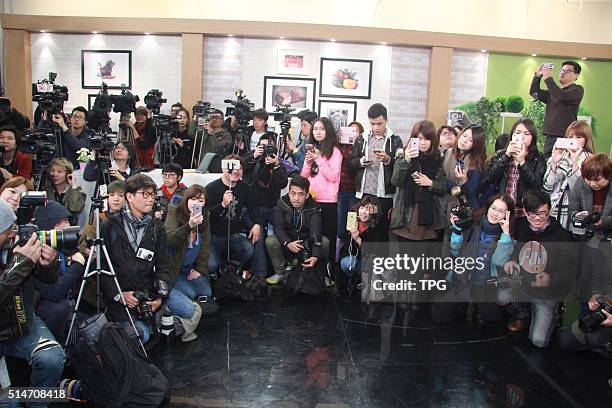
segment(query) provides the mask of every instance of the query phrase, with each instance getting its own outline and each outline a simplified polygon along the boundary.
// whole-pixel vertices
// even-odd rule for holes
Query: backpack
[[[249,302],[253,301],[255,296],[253,285],[250,284],[254,277],[250,280],[246,280],[242,278],[242,272],[239,263],[231,261],[221,267],[218,272],[218,277],[213,284],[213,293],[215,294],[215,298],[220,300],[227,299],[238,299]]]
[[[286,284],[289,294],[295,294],[299,292],[314,296],[320,296],[326,293],[325,276],[325,263],[321,260],[316,263],[314,267],[305,269],[298,263],[293,267],[288,276]]]
[[[140,345],[131,338],[120,323],[107,323],[101,329],[96,345],[97,353],[82,338],[78,338],[71,355],[72,365],[82,382],[83,393],[87,399],[97,405],[112,407],[157,407],[170,397],[170,386],[168,381],[162,373],[140,349]]]

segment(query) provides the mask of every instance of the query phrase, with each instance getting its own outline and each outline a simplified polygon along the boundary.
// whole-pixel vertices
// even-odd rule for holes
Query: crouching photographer
[[[295,263],[299,262],[303,268],[313,268],[328,252],[329,240],[321,234],[322,223],[321,218],[321,209],[309,194],[310,182],[302,176],[296,176],[291,179],[288,194],[280,199],[274,211],[274,235],[266,237],[265,243],[275,273],[265,281],[269,284],[274,285],[285,279]]]
[[[610,244],[609,240],[612,236],[612,189],[609,184],[612,179],[612,161],[604,154],[600,153],[589,157],[581,164],[581,171],[582,177],[577,180],[570,194],[568,210],[573,234],[575,239],[583,242],[580,252],[581,268],[579,284],[581,304],[583,315],[589,313],[587,306],[587,299],[589,298],[594,276],[609,271],[609,259],[606,263],[605,254],[610,252]]]
[[[16,231],[15,225],[16,217],[11,208],[4,200],[0,198],[0,249],[1,253],[0,272],[0,356],[14,356],[28,361],[32,368],[31,387],[56,387],[64,367],[64,354],[61,347],[41,319],[34,314],[34,293],[32,281],[34,278],[51,284],[57,277],[50,268],[40,268],[36,265],[49,266],[50,260],[41,256],[43,246],[36,234],[31,234],[30,238],[19,245],[13,247]],[[45,404],[30,404],[30,406],[48,406]]]
[[[129,331],[129,320],[124,308],[124,298],[144,344],[148,342],[155,329],[153,316],[161,307],[163,298],[169,297],[169,306],[172,312],[182,317],[191,318],[195,312],[196,305],[178,291],[170,291],[169,265],[166,253],[166,235],[163,223],[152,215],[155,198],[156,185],[150,177],[141,173],[129,178],[126,183],[126,195],[127,204],[119,213],[110,214],[101,226],[101,236],[105,242],[112,243],[108,248],[109,259],[113,264],[117,279],[123,296],[119,293],[112,277],[107,275],[100,276],[100,285],[107,307],[107,316],[110,321],[124,322]]]

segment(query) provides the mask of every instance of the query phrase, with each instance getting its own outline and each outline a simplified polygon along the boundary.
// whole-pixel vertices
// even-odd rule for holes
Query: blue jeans
[[[235,233],[230,236],[230,249],[231,255],[230,259],[238,261],[242,267],[253,258],[254,248],[249,239],[237,233]],[[209,272],[212,276],[216,275],[221,265],[227,258],[227,236],[212,235],[211,239],[209,259]]]
[[[273,223],[273,215],[274,207],[269,207],[259,206],[258,209],[263,222],[260,239],[255,244],[254,253],[252,261],[252,270],[255,275],[262,276],[267,276],[268,272],[267,255],[265,245],[265,239],[267,235],[268,225]]]
[[[42,320],[34,314],[32,320],[29,324],[30,334],[18,337],[14,342],[0,343],[0,356],[13,356],[28,361],[32,369],[31,382],[31,387],[57,387],[64,367],[64,353],[62,348],[53,336]],[[47,403],[42,403],[34,404],[32,403],[28,406],[35,407],[46,407]],[[19,406],[16,403],[9,406]]]
[[[349,279],[353,276],[354,273],[358,273],[360,269],[360,260],[353,256],[349,255],[342,258],[340,262],[340,266],[342,271],[346,274]]]
[[[506,308],[510,314],[519,319],[526,319],[531,313],[531,322],[529,338],[533,345],[540,348],[544,348],[548,346],[555,326],[556,319],[557,301],[555,300],[531,298],[530,303],[518,302],[509,304]]]
[[[195,307],[191,299],[185,295],[182,291],[175,287],[170,291],[167,301],[166,299],[166,304],[170,310],[173,314],[185,319],[188,319],[192,317],[195,309]]]
[[[191,300],[197,300],[198,297],[203,296],[210,298],[212,297],[212,291],[209,280],[206,276],[202,275],[197,278],[189,281],[184,273],[180,273],[176,280],[174,288],[181,292]]]
[[[140,320],[134,319],[134,323],[138,331],[143,344],[145,344],[149,342],[151,331],[151,327],[146,324]],[[133,330],[129,321],[121,322],[121,323],[126,331],[130,334],[134,331]]]
[[[338,192],[338,199],[337,206],[338,216],[337,233],[338,237],[342,239],[344,237],[346,230],[347,213],[348,213],[358,200],[355,196],[355,192]]]

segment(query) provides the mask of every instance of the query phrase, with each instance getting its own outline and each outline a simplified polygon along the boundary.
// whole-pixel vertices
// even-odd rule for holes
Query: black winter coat
[[[170,267],[167,252],[165,227],[160,220],[153,218],[147,226],[138,249],[150,250],[154,255],[151,261],[139,258],[133,248],[124,227],[124,211],[108,216],[101,227],[101,236],[104,240],[120,286],[122,291],[148,290],[152,292],[154,281],[159,280],[165,281],[170,285],[169,271]],[[100,279],[100,286],[107,305],[107,315],[111,321],[128,321],[122,304],[113,299],[118,292],[112,277],[103,274]],[[103,265],[106,270],[109,266]]]
[[[306,201],[303,208],[301,218],[300,226],[297,230],[293,226],[293,214],[294,208],[291,203],[287,194],[279,200],[277,205],[274,210],[273,218],[274,222],[274,234],[283,246],[287,243],[297,240],[309,240],[313,243],[321,243],[321,233],[322,225],[321,210],[317,203],[310,196]],[[312,245],[312,255],[321,259],[322,254],[320,245]]]

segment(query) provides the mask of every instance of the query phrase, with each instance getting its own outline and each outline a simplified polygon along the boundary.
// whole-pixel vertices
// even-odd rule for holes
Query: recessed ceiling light
[[[281,39],[281,40],[286,38],[283,36],[282,36],[278,38]]]
[[[538,55],[534,53],[531,54],[532,57],[536,57]]]
[[[94,34],[98,34],[98,31],[93,31],[90,33]]]
[[[152,34],[148,32],[144,32],[144,35],[149,35]]]
[[[226,35],[229,37],[233,37],[235,35],[231,34]]]
[[[482,54],[483,53],[486,53],[488,51],[485,49],[481,49]]]
[[[381,45],[387,45],[387,42],[381,42]]]
[[[336,42],[336,39],[333,38],[329,40],[332,42]]]
[[[45,33],[48,31],[44,29],[41,29],[40,31],[41,33]]]
[[[581,60],[587,60],[587,57],[582,57]]]

